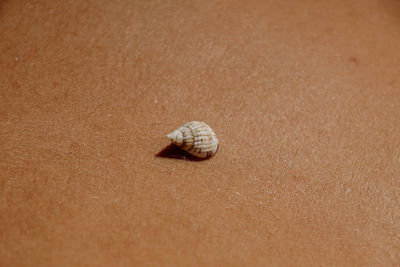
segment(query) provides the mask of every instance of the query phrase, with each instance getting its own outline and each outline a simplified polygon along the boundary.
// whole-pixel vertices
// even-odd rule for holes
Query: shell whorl
[[[203,122],[196,121],[192,121],[187,123],[170,133],[166,135],[167,138],[182,149],[195,156],[201,158],[207,158],[213,156],[217,152],[218,148],[219,142],[214,132],[210,126]]]

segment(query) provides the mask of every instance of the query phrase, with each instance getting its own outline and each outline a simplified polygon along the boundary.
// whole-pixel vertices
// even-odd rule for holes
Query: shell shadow
[[[183,160],[196,161],[200,161],[207,160],[207,157],[206,159],[198,158],[181,149],[177,146],[174,144],[172,143],[166,147],[155,155],[155,157],[167,158]]]

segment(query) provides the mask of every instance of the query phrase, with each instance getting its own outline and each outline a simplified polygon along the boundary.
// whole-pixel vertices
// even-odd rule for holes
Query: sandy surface
[[[398,0],[268,1],[3,1],[0,7],[0,266],[308,266],[313,265],[394,266],[400,264],[400,4]],[[165,134],[189,120],[202,120],[212,125],[220,140],[219,152],[210,160],[194,161],[170,157],[156,157],[168,144]]]

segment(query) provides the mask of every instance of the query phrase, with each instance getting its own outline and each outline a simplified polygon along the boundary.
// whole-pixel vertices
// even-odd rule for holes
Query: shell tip
[[[175,137],[172,131],[171,133],[167,134],[166,137],[168,140],[173,141],[174,141]]]

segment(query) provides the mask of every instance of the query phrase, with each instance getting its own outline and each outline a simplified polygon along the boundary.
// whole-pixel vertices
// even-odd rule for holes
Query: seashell
[[[197,121],[192,121],[187,123],[170,133],[166,135],[167,138],[183,150],[199,158],[208,158],[214,155],[218,151],[219,142],[214,132],[210,126],[203,122]]]

